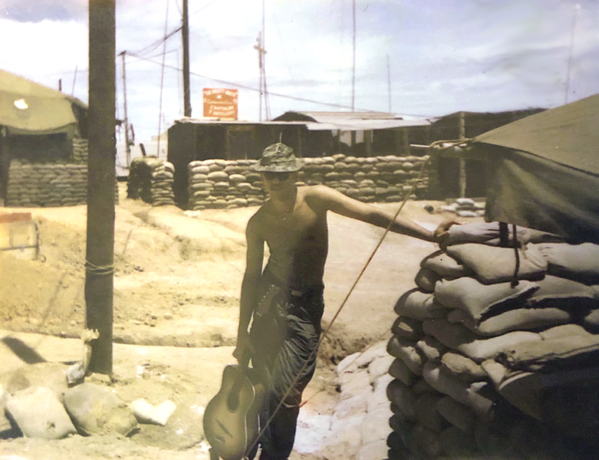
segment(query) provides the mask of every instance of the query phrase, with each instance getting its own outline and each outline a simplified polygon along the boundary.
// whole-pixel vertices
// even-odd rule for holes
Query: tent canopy
[[[560,164],[599,175],[599,94],[569,104],[524,118],[485,133],[475,138],[475,142],[497,145],[530,153]]]
[[[73,104],[86,109],[86,105],[78,99],[0,69],[0,125],[8,128],[10,133],[17,134],[48,134],[66,131],[77,122],[72,106]]]
[[[488,161],[488,181],[486,219],[508,222],[561,234],[576,240],[599,243],[599,199],[596,194],[599,189],[599,94],[531,116],[493,130],[476,137],[471,145],[472,151],[481,153]]]

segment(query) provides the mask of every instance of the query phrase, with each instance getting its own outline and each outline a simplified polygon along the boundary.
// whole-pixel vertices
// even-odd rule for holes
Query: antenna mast
[[[387,57],[388,83],[388,95],[389,101],[388,99],[389,107],[389,113],[392,113],[392,103],[391,82],[391,78],[390,65],[389,56],[387,53]]]
[[[122,68],[123,90],[124,116],[125,132],[126,154],[126,167],[129,168],[131,160],[131,153],[129,135],[129,129],[127,109],[126,88],[126,71],[125,62],[126,50],[118,54],[122,56]]]
[[[259,34],[256,43],[254,47],[258,52],[260,73],[259,80],[259,121],[262,121],[262,110],[263,88],[263,61],[262,59],[263,53],[266,53],[262,46],[261,32]]]
[[[264,101],[264,116],[267,121],[270,117],[270,108],[269,108],[265,68],[265,55],[267,52],[265,48],[265,2],[263,1],[262,30],[258,36],[256,45],[253,47],[258,51],[260,75],[259,80],[259,98],[260,96],[259,105],[259,120],[262,121],[263,108],[263,99]]]
[[[265,0],[263,0],[262,3],[263,10],[262,13],[262,47],[264,48],[264,52],[262,56],[262,71],[263,75],[262,78],[264,94],[265,120],[270,120],[270,109],[269,105],[267,85],[265,67],[265,56],[266,52],[265,47]]]
[[[353,51],[352,74],[352,101],[351,103],[352,111],[354,111],[355,103],[355,81],[356,59],[356,5],[355,0],[352,0],[353,29]]]
[[[571,65],[573,50],[574,38],[575,32],[577,11],[581,6],[577,4],[573,4],[573,16],[571,36],[570,45],[569,55],[567,69],[566,81],[565,94],[565,104],[569,103],[568,102],[569,89],[570,77]]]
[[[190,73],[189,50],[189,28],[188,21],[188,0],[183,0],[182,25],[183,56],[183,74],[184,96],[184,116],[191,117],[192,112],[190,98]]]

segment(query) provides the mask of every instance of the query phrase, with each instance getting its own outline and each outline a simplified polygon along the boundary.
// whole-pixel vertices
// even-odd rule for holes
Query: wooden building
[[[330,141],[326,144],[320,144],[323,154],[327,155],[341,152],[351,156],[364,157],[391,155],[406,156],[410,155],[410,144],[428,144],[431,120],[426,118],[371,111],[365,112],[335,112],[315,111],[305,112],[289,111],[276,118],[275,121],[298,122],[306,122],[306,129],[311,136],[317,136],[317,133],[329,133]]]
[[[237,160],[242,159],[258,159],[266,146],[279,141],[291,146],[298,157],[319,157],[341,153],[357,156],[410,155],[410,139],[406,128],[422,128],[414,138],[419,142],[427,142],[429,119],[413,117],[404,117],[378,112],[287,112],[271,121],[255,122],[184,118],[176,121],[168,130],[168,159],[175,167],[174,187],[176,202],[187,203],[187,166],[191,161],[213,159]]]

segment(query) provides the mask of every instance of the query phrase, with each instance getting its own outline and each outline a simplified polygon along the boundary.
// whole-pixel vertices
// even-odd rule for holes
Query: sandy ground
[[[237,324],[239,291],[245,263],[244,225],[257,208],[246,208],[188,213],[174,207],[153,208],[143,202],[126,199],[122,183],[119,204],[116,209],[114,324],[114,377],[110,384],[126,403],[142,397],[155,405],[169,398],[181,408],[204,406],[219,389],[223,366],[231,362]],[[16,209],[0,208],[0,212],[31,211],[40,228],[41,252],[47,260],[23,260],[14,253],[0,253],[0,336],[15,335],[34,348],[48,361],[72,361],[80,358],[82,347],[77,339],[85,325],[84,276],[86,225],[86,206],[66,208]],[[321,349],[318,372],[304,395],[307,399],[316,394],[304,410],[307,422],[300,425],[294,459],[322,458],[309,442],[310,418],[331,410],[336,398],[333,366],[342,358],[385,336],[395,318],[393,306],[400,295],[411,287],[421,259],[436,249],[433,244],[390,233],[385,239],[339,315]],[[201,418],[183,412],[177,421],[179,429],[144,425],[139,433],[129,438],[112,435],[86,438],[79,436],[52,442],[24,438],[0,441],[0,459],[49,459],[146,458],[195,459],[206,458],[206,445],[202,443]],[[329,325],[383,234],[384,230],[332,214],[329,218],[330,246],[325,276],[325,328]],[[407,203],[401,214],[432,230],[445,216],[427,213],[423,207],[430,203],[436,208],[440,203],[419,201]],[[1,373],[25,365],[8,348],[0,346]],[[388,209],[395,212],[400,204],[383,204]]]

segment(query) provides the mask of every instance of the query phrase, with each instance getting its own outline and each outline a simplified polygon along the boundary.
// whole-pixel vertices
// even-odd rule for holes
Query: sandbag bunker
[[[128,198],[136,199],[140,199],[155,206],[170,205],[175,205],[173,189],[174,166],[169,162],[153,157],[142,157],[132,159],[129,173],[127,194]]]
[[[398,317],[392,327],[393,336],[387,346],[387,352],[395,358],[388,372],[394,378],[386,389],[393,414],[390,420],[392,432],[388,438],[389,459],[424,458],[591,458],[589,452],[594,452],[599,424],[599,299],[599,246],[591,243],[570,244],[558,236],[521,227],[508,226],[496,222],[453,225],[445,248],[425,258],[415,279],[417,287],[403,294],[394,307]]]

